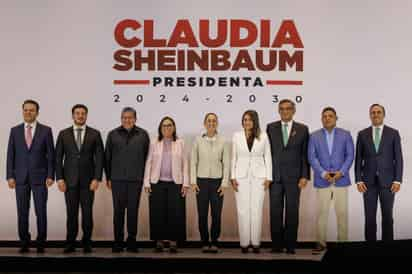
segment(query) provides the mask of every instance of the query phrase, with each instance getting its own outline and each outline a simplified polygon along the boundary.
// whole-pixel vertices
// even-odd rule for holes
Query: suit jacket
[[[403,168],[403,160],[400,136],[398,131],[385,125],[383,128],[382,135],[378,152],[376,152],[373,140],[372,127],[369,127],[359,132],[357,139],[355,165],[355,174],[356,182],[364,182],[367,184],[374,184],[376,176],[378,176],[380,184],[387,187],[391,185],[395,181],[402,182]]]
[[[86,127],[83,143],[80,150],[77,147],[73,130],[73,126],[72,126],[61,131],[57,139],[56,150],[56,180],[64,179],[66,183],[69,187],[80,186],[88,187],[92,179],[95,179],[101,181],[104,163],[104,152],[102,139],[99,131],[87,126]]]
[[[334,128],[334,137],[331,155],[329,152],[326,136],[325,129],[320,129],[311,134],[308,147],[308,159],[314,171],[314,186],[320,188],[329,187],[330,183],[323,178],[323,173],[330,171],[340,171],[344,176],[335,183],[335,186],[340,187],[351,185],[349,171],[354,159],[354,144],[350,132],[340,128]]]
[[[260,178],[272,181],[272,160],[269,141],[266,133],[262,132],[259,139],[255,138],[251,151],[249,151],[245,131],[241,131],[234,134],[232,140],[232,152],[231,179],[241,179],[247,177],[250,171],[251,175],[256,178]]]
[[[27,178],[33,184],[44,184],[47,177],[48,178],[54,179],[55,166],[54,155],[54,148],[53,137],[51,128],[37,122],[37,125],[30,149],[26,146],[24,123],[12,128],[10,134],[7,152],[7,179],[13,178],[16,180],[16,184],[20,185],[25,184]]]
[[[105,153],[105,165],[106,177],[108,180],[119,181],[129,181],[134,182],[139,181],[143,181],[146,159],[147,158],[150,141],[148,133],[143,129],[136,126],[129,132],[121,126],[109,132],[106,142]]]
[[[273,174],[274,182],[285,182],[296,183],[301,178],[310,179],[310,169],[307,156],[307,151],[309,136],[308,127],[300,123],[293,121],[293,122],[286,148],[283,143],[281,121],[271,123],[267,125],[267,132],[271,146],[273,169]]]
[[[182,184],[185,186],[189,186],[189,167],[188,158],[185,153],[184,142],[182,139],[176,139],[176,141],[172,142],[172,147],[171,151],[172,157],[172,175],[173,179],[176,184]],[[151,141],[145,169],[144,184],[145,187],[149,187],[151,183],[154,184],[158,182],[160,178],[161,164],[162,163],[163,149],[164,141],[160,141],[156,138]]]

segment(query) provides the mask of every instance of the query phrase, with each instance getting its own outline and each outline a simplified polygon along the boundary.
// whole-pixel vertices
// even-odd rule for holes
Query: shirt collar
[[[81,128],[83,130],[87,129],[86,128],[86,124],[85,124],[82,126],[78,126],[74,124],[73,125],[74,130]]]
[[[292,120],[288,122],[281,121],[282,126],[284,126],[286,123],[289,128],[292,126],[293,122],[293,120]]]
[[[330,135],[334,135],[336,127],[334,127],[330,133],[326,128],[323,128],[323,130],[326,134]]]
[[[35,121],[31,123],[24,122],[24,127],[25,129],[30,125],[32,129],[36,127],[37,125],[37,121]]]
[[[378,128],[382,131],[384,126],[384,124],[383,124],[379,126],[373,126],[372,124],[372,127],[373,129]]]

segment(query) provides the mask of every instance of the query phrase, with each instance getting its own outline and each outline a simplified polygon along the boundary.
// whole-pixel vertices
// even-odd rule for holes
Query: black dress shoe
[[[75,251],[75,247],[72,245],[68,245],[64,250],[63,252],[66,254],[70,253],[74,253]]]
[[[312,253],[316,254],[319,253],[320,253],[326,250],[326,246],[325,246],[321,244],[317,244],[315,248],[313,249]]]
[[[30,251],[28,246],[24,246],[20,248],[18,252],[21,254],[28,253],[30,252],[28,251]]]
[[[248,253],[248,247],[241,247],[241,252],[245,254]]]
[[[178,253],[178,251],[177,246],[173,245],[171,245],[169,249],[169,252],[172,253]]]
[[[45,248],[43,246],[39,246],[38,248],[37,246],[37,253],[41,254],[45,253]]]
[[[260,252],[260,248],[258,247],[253,247],[253,253],[259,254]]]
[[[287,249],[286,253],[289,254],[296,254],[295,249]]]
[[[91,245],[85,245],[83,248],[83,252],[86,253],[92,253],[93,250],[92,249]]]
[[[272,248],[271,251],[271,253],[275,253],[280,254],[278,253],[283,253],[283,248]]]

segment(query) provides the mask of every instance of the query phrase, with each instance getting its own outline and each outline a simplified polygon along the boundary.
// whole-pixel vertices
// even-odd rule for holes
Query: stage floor
[[[199,248],[181,248],[177,254],[173,254],[166,251],[162,253],[158,253],[154,252],[153,248],[140,248],[138,253],[131,253],[127,252],[117,253],[112,253],[111,248],[94,248],[92,254],[84,254],[80,248],[77,249],[75,253],[68,254],[64,254],[62,248],[47,248],[45,254],[37,254],[35,248],[30,249],[30,253],[22,254],[18,254],[18,248],[0,248],[0,257],[18,257],[43,258],[47,257],[58,258],[142,258],[165,259],[212,259],[217,260],[221,259],[250,260],[298,260],[321,261],[325,253],[313,254],[311,249],[297,249],[295,254],[291,255],[286,253],[276,254],[270,253],[270,249],[261,249],[261,253],[257,254],[250,252],[246,254],[241,253],[240,248],[221,248],[217,254],[203,253]]]

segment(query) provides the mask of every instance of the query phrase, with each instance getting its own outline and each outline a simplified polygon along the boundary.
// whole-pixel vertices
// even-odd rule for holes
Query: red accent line
[[[113,80],[113,84],[116,85],[148,85],[150,84],[150,80]]]
[[[268,85],[303,85],[303,81],[291,80],[267,80],[266,83]]]

